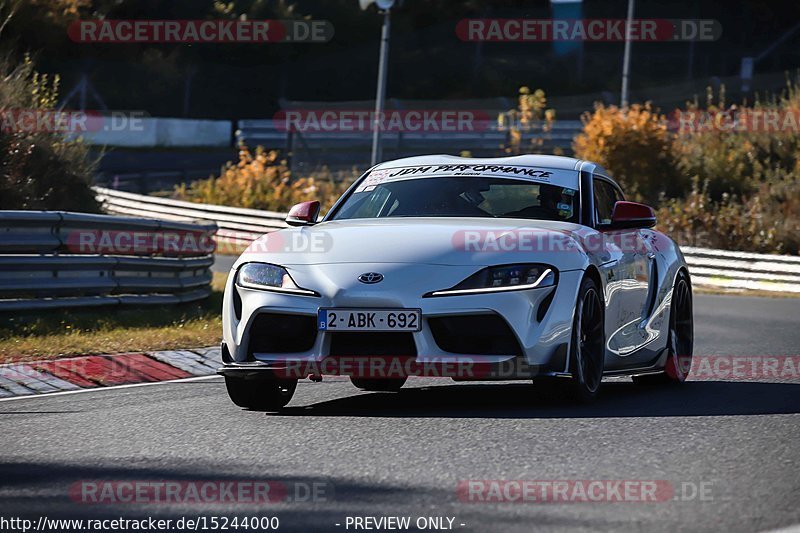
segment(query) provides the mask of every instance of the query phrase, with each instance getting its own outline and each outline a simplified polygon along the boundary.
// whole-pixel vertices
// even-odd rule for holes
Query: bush
[[[0,209],[61,210],[100,212],[90,185],[95,166],[88,158],[89,148],[79,140],[67,140],[59,133],[22,131],[5,121],[0,130]],[[44,75],[40,75],[34,70],[31,60],[27,57],[22,64],[13,68],[7,60],[0,62],[0,74],[3,80],[0,84],[0,115],[7,119],[20,110],[54,110],[58,96],[58,77],[51,81]]]
[[[666,117],[653,112],[649,105],[635,105],[626,111],[613,106],[598,105],[593,114],[584,116],[584,130],[574,142],[576,156],[595,161],[605,166],[634,199],[662,204],[658,212],[659,228],[675,238],[681,244],[756,252],[797,254],[800,250],[800,137],[796,129],[769,131],[734,127],[745,119],[769,111],[784,117],[800,117],[800,90],[797,83],[788,82],[785,92],[750,105],[726,105],[724,86],[717,97],[709,90],[704,108],[696,102],[687,104],[683,117],[701,117],[699,121],[687,121],[678,133],[668,132]]]
[[[677,171],[672,151],[672,136],[667,129],[666,118],[647,104],[641,105],[636,104],[625,110],[614,106],[596,105],[593,113],[586,113],[582,118],[584,129],[575,139],[573,146],[576,157],[593,161],[605,167],[623,187],[630,196],[646,202],[655,202],[662,194],[671,197],[680,196],[687,184]]]
[[[768,182],[778,175],[794,171],[800,160],[800,137],[797,130],[769,131],[732,130],[735,118],[740,120],[750,116],[763,116],[767,111],[783,116],[792,114],[800,118],[800,91],[796,83],[788,82],[786,90],[780,95],[769,97],[763,102],[758,101],[753,105],[727,105],[725,101],[725,89],[723,85],[717,98],[709,88],[704,108],[696,102],[687,104],[687,109],[680,113],[703,117],[696,126],[680,133],[675,137],[674,150],[678,167],[683,175],[689,177],[697,176],[708,183],[708,193],[714,200],[721,200],[724,194],[749,195],[759,190],[761,184]]]
[[[777,191],[773,191],[771,185],[764,184],[758,194],[742,199],[726,193],[719,201],[712,199],[708,191],[708,181],[700,187],[695,179],[690,193],[684,198],[668,200],[658,211],[658,228],[682,244],[694,246],[764,253],[798,253],[797,243],[798,219],[785,218],[783,227],[779,227],[780,214],[787,206]],[[795,183],[793,187],[794,195],[800,198],[800,187]]]
[[[800,250],[800,137],[796,129],[769,131],[762,128],[733,128],[737,124],[747,124],[748,117],[763,117],[768,112],[783,116],[800,117],[800,93],[797,83],[787,80],[787,88],[782,94],[769,97],[752,105],[726,105],[724,86],[716,98],[709,88],[704,108],[696,102],[688,104],[684,113],[704,118],[691,127],[675,136],[673,147],[678,167],[682,174],[693,179],[694,186],[688,198],[671,200],[662,212],[662,224],[670,231],[676,231],[684,242],[707,246],[747,251],[797,254]]]
[[[503,152],[509,155],[519,155],[523,153],[541,153],[544,141],[543,137],[533,137],[526,146],[523,142],[523,134],[533,132],[547,133],[551,131],[555,118],[555,110],[546,108],[547,102],[545,92],[539,88],[531,93],[528,87],[524,86],[519,89],[518,103],[517,107],[498,115],[497,130],[506,132],[506,141],[502,148]]]
[[[355,174],[346,176],[340,180],[336,180],[333,175],[325,170],[321,170],[319,177],[308,177],[293,179],[285,161],[279,159],[277,151],[268,151],[261,147],[257,147],[254,155],[246,146],[241,146],[239,154],[239,161],[227,163],[220,176],[194,182],[188,186],[182,185],[175,189],[174,197],[195,202],[285,212],[294,204],[310,200],[319,200],[323,205],[323,211],[327,210],[355,179]]]

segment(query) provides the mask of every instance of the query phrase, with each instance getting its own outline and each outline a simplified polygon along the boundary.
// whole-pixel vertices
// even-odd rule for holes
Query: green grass
[[[112,308],[39,311],[34,313],[0,313],[0,363],[48,359],[77,355],[194,348],[214,345],[220,342],[222,329],[221,322],[222,294],[227,274],[215,273],[212,284],[213,294],[203,301],[169,306],[149,306],[138,308]]]

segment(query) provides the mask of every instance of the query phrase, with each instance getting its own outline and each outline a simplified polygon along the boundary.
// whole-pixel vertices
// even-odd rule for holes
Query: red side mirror
[[[306,202],[298,203],[291,208],[285,220],[288,225],[293,226],[297,226],[312,225],[316,223],[320,210],[320,201],[308,201]]]
[[[653,227],[656,223],[656,218],[654,210],[649,206],[635,202],[619,201],[615,203],[612,215],[612,220],[610,226],[613,229],[638,228],[648,228]]]

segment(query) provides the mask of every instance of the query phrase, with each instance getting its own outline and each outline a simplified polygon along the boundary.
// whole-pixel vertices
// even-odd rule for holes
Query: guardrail
[[[187,221],[196,220],[216,223],[218,230],[215,237],[218,242],[245,245],[264,234],[287,226],[285,222],[286,214],[275,212],[215,205],[208,205],[123,192],[107,188],[95,187],[96,197],[103,207],[104,211],[110,214],[134,216],[174,221]]]
[[[260,235],[285,227],[284,219],[287,214],[274,212],[200,204],[157,198],[95,187],[98,196],[107,212],[111,213],[177,220],[199,219],[216,222],[220,228],[216,237],[218,242],[246,245]],[[689,266],[693,285],[732,290],[747,289],[780,292],[800,293],[800,257],[717,250],[683,246],[682,250]]]
[[[800,257],[719,250],[681,246],[690,271],[693,285],[730,289],[744,289],[794,293],[800,293]]]
[[[0,211],[0,311],[12,311],[109,305],[171,304],[198,300],[209,296],[214,246],[212,238],[218,227],[214,223],[194,224],[148,219],[62,212],[16,211]]]
[[[319,143],[345,143],[351,145],[355,141],[371,142],[372,132],[368,129],[361,131],[323,131],[291,132],[283,121],[272,119],[251,119],[237,121],[236,141],[251,145],[284,146],[293,135],[300,135],[310,146]],[[383,142],[390,147],[398,143],[407,143],[410,148],[421,142],[431,150],[431,146],[450,146],[455,140],[459,143],[457,149],[482,148],[503,143],[507,135],[507,130],[498,126],[497,120],[476,120],[470,123],[472,130],[458,131],[386,131],[382,133]],[[536,138],[562,148],[570,148],[575,135],[583,129],[581,120],[555,120],[548,131],[538,131],[524,132],[523,136],[526,140]]]

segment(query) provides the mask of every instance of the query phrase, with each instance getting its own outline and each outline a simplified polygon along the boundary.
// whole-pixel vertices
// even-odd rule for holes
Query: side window
[[[369,218],[385,216],[384,209],[391,192],[387,187],[380,187],[374,193],[370,195],[364,200],[355,205],[355,210],[349,215],[353,218]],[[356,193],[359,194],[369,194],[367,193]]]
[[[609,183],[605,181],[594,179],[594,186],[595,219],[598,224],[610,224],[615,203],[622,198],[618,191]]]

